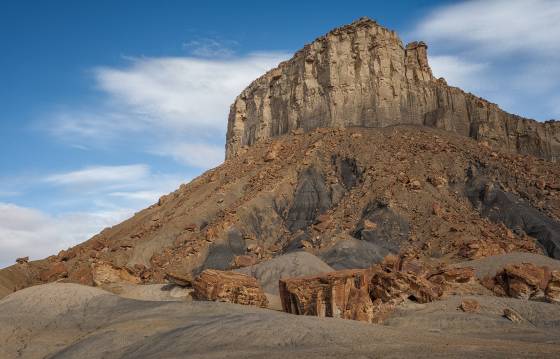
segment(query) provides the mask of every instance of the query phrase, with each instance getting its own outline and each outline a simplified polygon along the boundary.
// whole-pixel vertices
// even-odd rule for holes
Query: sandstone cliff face
[[[290,59],[256,80],[238,96],[230,110],[225,157],[230,158],[238,153],[241,148],[261,140],[281,135],[300,128],[306,130],[322,127],[383,127],[400,124],[422,125],[444,129],[487,142],[495,147],[522,154],[529,154],[555,161],[560,158],[560,122],[551,121],[542,123],[506,113],[494,104],[446,84],[445,80],[434,78],[427,60],[427,45],[422,42],[413,42],[405,47],[395,32],[382,27],[370,19],[364,18],[351,24],[334,30],[307,45]]]

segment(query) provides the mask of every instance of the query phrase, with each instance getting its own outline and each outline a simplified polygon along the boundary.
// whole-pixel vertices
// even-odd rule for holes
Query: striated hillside
[[[31,284],[62,279],[87,284],[121,281],[136,283],[164,282],[165,272],[197,273],[205,268],[229,269],[266,260],[284,253],[305,250],[316,255],[335,268],[365,268],[377,262],[388,253],[410,248],[443,261],[452,262],[515,251],[541,252],[560,259],[560,168],[545,160],[492,150],[488,144],[441,130],[411,126],[396,126],[380,129],[318,129],[305,134],[296,133],[260,142],[167,196],[123,223],[107,229],[82,244],[41,261],[16,265],[0,272],[5,293]]]
[[[351,24],[335,29],[307,45],[290,59],[256,80],[238,96],[231,108],[229,117],[226,150],[226,157],[233,157],[244,145],[251,145],[258,141],[284,134],[299,128],[306,130],[323,127],[383,127],[401,124],[423,125],[443,129],[484,141],[495,147],[523,154],[528,154],[554,161],[560,159],[560,122],[552,121],[541,123],[504,112],[498,106],[455,87],[448,86],[444,79],[435,79],[428,63],[426,43],[414,42],[404,46],[396,33],[365,17]]]

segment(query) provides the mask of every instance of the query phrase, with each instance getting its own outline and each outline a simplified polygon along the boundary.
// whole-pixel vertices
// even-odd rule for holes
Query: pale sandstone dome
[[[236,155],[242,147],[269,138],[278,136],[300,128],[306,130],[323,127],[383,127],[401,124],[423,125],[447,130],[488,142],[496,147],[521,154],[529,154],[555,161],[560,157],[560,122],[552,121],[541,123],[504,112],[496,105],[454,87],[448,86],[445,81],[434,77],[428,63],[426,43],[414,42],[404,46],[396,33],[381,26],[368,18],[362,18],[349,25],[338,28],[319,38],[299,51],[290,59],[256,80],[237,97],[230,110],[226,146],[226,159]]]

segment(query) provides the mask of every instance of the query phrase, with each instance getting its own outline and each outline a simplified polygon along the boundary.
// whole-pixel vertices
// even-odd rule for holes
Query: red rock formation
[[[505,267],[493,278],[487,278],[482,283],[496,294],[502,296],[507,296],[527,300],[539,300],[544,299],[550,302],[556,303],[560,302],[560,271],[550,271],[547,266],[540,267],[530,263],[523,263],[519,264],[512,264]]]
[[[545,297],[548,302],[555,303],[560,303],[560,271],[552,271],[550,280],[546,288],[545,293]]]
[[[461,302],[461,303],[459,307],[463,312],[470,313],[476,313],[480,311],[480,303],[477,301],[473,299],[466,299]]]
[[[474,273],[473,268],[459,269],[446,268],[436,272],[443,283],[437,283],[428,279],[429,275],[433,275],[429,269],[421,264],[419,260],[409,254],[401,256],[388,256],[381,265],[377,265],[370,269],[343,270],[314,276],[280,279],[280,295],[284,311],[294,314],[349,319],[378,323],[383,321],[393,310],[396,306],[408,298],[421,303],[426,303],[440,298],[443,294],[447,280],[457,283],[466,283],[472,280]]]
[[[209,269],[202,272],[195,280],[193,284],[194,291],[193,295],[196,299],[203,300],[217,301],[233,303],[245,305],[253,305],[261,307],[267,307],[268,301],[262,289],[255,278],[239,273]]]
[[[346,270],[327,273],[317,276],[311,276],[282,279],[279,282],[279,289],[284,311],[289,313],[301,315],[311,315],[325,317],[345,318],[345,315],[354,316],[363,316],[354,313],[352,309],[348,309],[348,305],[350,298],[350,293],[352,292],[353,301],[362,303],[366,307],[370,306],[367,302],[363,303],[363,293],[360,294],[352,290],[367,290],[369,281],[371,274],[370,270],[358,269],[356,270]],[[369,310],[364,308],[366,314]]]
[[[128,283],[137,284],[141,283],[141,279],[131,273],[128,269],[115,266],[110,263],[102,262],[99,262],[92,264],[92,271],[91,269],[93,283],[97,286],[101,286],[109,284],[120,283]]]

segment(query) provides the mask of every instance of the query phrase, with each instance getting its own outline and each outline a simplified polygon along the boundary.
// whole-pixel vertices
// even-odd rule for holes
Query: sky
[[[390,1],[259,1],[166,1],[56,0],[50,1],[2,0],[0,10],[0,268],[12,264],[16,257],[42,258],[83,241],[107,226],[116,224],[223,161],[227,113],[236,95],[251,81],[330,29],[366,16],[399,33],[404,42],[422,40],[428,43],[430,62],[435,75],[445,77],[449,83],[486,98],[510,112],[542,121],[560,117],[560,0]]]

